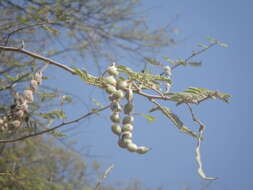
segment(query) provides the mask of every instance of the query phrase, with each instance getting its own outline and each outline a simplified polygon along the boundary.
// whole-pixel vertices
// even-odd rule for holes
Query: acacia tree
[[[201,177],[207,180],[213,180],[217,178],[207,177],[203,170],[200,154],[200,147],[203,137],[205,126],[195,115],[191,105],[198,104],[209,99],[219,99],[227,103],[230,96],[224,93],[197,87],[190,87],[182,92],[174,92],[170,89],[173,82],[171,76],[175,68],[182,66],[198,66],[202,63],[192,61],[192,58],[216,45],[225,46],[225,44],[210,38],[208,45],[201,45],[200,49],[185,59],[172,60],[164,55],[164,64],[149,57],[149,51],[155,52],[166,46],[175,44],[170,35],[168,27],[160,28],[154,31],[150,30],[144,19],[136,16],[135,8],[139,2],[130,0],[88,0],[84,1],[78,0],[66,0],[62,1],[48,0],[40,0],[14,1],[8,0],[0,2],[1,25],[0,32],[1,39],[0,52],[1,66],[0,91],[1,98],[6,101],[1,102],[1,115],[0,119],[1,135],[0,142],[4,151],[5,143],[21,142],[32,137],[47,134],[58,136],[64,135],[56,129],[85,119],[89,116],[107,109],[111,109],[112,132],[119,137],[118,145],[129,151],[144,154],[150,151],[149,147],[138,145],[132,140],[134,118],[135,96],[139,96],[148,100],[153,107],[149,112],[158,111],[167,118],[182,132],[196,139],[196,158],[198,165],[198,172]],[[87,113],[73,120],[61,122],[54,127],[51,120],[67,118],[62,108],[65,104],[71,102],[71,97],[63,95],[54,89],[42,88],[42,81],[47,79],[43,72],[53,66],[83,80],[85,84],[100,89],[108,94],[107,106],[94,108]],[[168,101],[186,105],[193,120],[199,126],[199,130],[195,132],[186,126],[176,114],[164,104]],[[130,55],[136,61],[131,64],[123,64],[123,58],[127,59]],[[64,58],[65,61],[73,59],[76,63],[71,62],[55,61],[66,56],[72,59]],[[146,70],[147,66],[155,68],[156,73]],[[143,114],[148,120],[153,120],[152,116]],[[101,62],[109,62],[109,64],[101,64]],[[86,64],[92,60],[93,64]],[[143,68],[139,72],[136,68]],[[96,71],[93,70],[94,65],[96,66]]]

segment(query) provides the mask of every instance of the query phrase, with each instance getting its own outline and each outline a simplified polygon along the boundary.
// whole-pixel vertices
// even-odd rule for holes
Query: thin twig
[[[218,44],[216,43],[218,42],[214,42],[210,44],[206,47],[198,51],[193,53],[183,61],[185,64],[188,62],[194,57],[206,51],[212,47]],[[180,62],[178,63],[177,63],[171,67],[172,70],[181,65],[183,64]]]
[[[66,122],[62,122],[61,124],[57,125],[56,126],[39,132],[32,134],[21,137],[14,139],[6,139],[0,140],[0,143],[8,143],[20,141],[28,138],[44,134],[45,133],[47,133],[55,130],[66,125],[73,124],[71,123],[76,123],[85,118],[92,115],[102,111],[105,110],[111,106],[109,105],[107,106],[106,106],[102,108],[95,110],[92,111],[74,120],[73,120]]]
[[[95,190],[99,190],[99,188],[102,182],[106,179],[113,168],[115,167],[113,163],[112,165],[107,168],[103,175],[97,183],[95,189]]]

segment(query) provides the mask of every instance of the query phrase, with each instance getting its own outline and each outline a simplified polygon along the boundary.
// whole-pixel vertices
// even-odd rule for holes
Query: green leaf
[[[64,112],[61,110],[52,110],[52,111],[45,113],[40,113],[40,116],[46,119],[66,119],[66,117],[65,112]]]
[[[139,114],[142,116],[145,118],[146,118],[146,119],[148,123],[152,123],[157,119],[155,117],[147,114]]]
[[[158,66],[162,66],[163,64],[156,60],[152,58],[146,57],[143,59],[150,64]]]

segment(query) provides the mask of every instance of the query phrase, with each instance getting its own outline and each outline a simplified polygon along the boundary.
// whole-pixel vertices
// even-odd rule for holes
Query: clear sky
[[[154,56],[158,59],[165,55],[174,58],[184,58],[190,55],[198,43],[204,42],[208,35],[228,44],[229,48],[216,47],[195,58],[194,60],[203,62],[203,66],[199,68],[179,68],[173,73],[174,85],[173,90],[183,90],[189,86],[203,87],[215,90],[221,90],[232,95],[231,103],[227,104],[213,100],[194,107],[198,116],[207,126],[205,138],[202,148],[204,167],[208,175],[221,178],[209,185],[209,189],[222,190],[248,190],[253,189],[252,170],[253,170],[252,137],[253,131],[251,118],[252,114],[251,110],[253,105],[250,99],[252,92],[252,71],[253,67],[251,61],[253,28],[252,24],[253,12],[253,1],[247,0],[170,0],[143,0],[140,10],[149,10],[145,14],[149,16],[150,23],[154,27],[170,23],[180,30],[176,38],[180,40],[177,46],[165,49],[161,54]],[[102,156],[97,158],[105,168],[114,162],[115,167],[105,183],[110,183],[118,181],[125,181],[137,178],[149,187],[157,187],[161,185],[164,189],[179,190],[186,186],[195,190],[208,183],[198,176],[196,171],[197,167],[194,156],[195,140],[179,132],[168,121],[161,116],[153,124],[149,124],[142,118],[136,119],[135,140],[139,143],[152,147],[152,151],[142,156],[128,152],[117,147],[116,143],[117,139],[110,131],[110,122],[106,117],[109,112],[104,112],[101,118],[93,116],[90,120],[77,125],[72,138],[76,138],[79,144],[85,145],[92,145],[91,152]],[[68,91],[75,91],[81,96],[93,89],[85,86],[81,83],[67,88]],[[194,127],[194,123],[190,122],[190,115],[182,105],[173,110],[182,116],[189,126]],[[138,99],[137,111],[142,110],[144,106],[151,107],[146,101]],[[79,113],[85,110],[75,110]]]

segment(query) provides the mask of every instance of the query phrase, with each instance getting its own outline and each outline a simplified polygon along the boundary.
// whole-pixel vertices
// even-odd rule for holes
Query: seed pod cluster
[[[131,86],[128,81],[118,77],[119,73],[117,68],[114,63],[113,65],[107,68],[108,76],[104,78],[105,86],[105,90],[109,95],[109,99],[111,102],[111,107],[112,113],[110,119],[112,122],[111,129],[114,134],[118,136],[118,145],[122,148],[126,149],[130,152],[135,152],[140,154],[144,154],[150,150],[148,147],[142,146],[138,146],[132,141],[134,126],[133,127],[134,118],[132,114],[134,106],[133,103],[133,92]],[[126,98],[127,102],[122,109],[120,101]],[[124,112],[125,115],[121,121],[120,113]]]
[[[0,130],[11,130],[16,129],[21,127],[23,121],[27,115],[28,111],[28,105],[34,102],[34,94],[38,88],[38,87],[42,82],[42,77],[43,75],[41,71],[37,71],[39,72],[36,72],[33,78],[30,82],[29,87],[20,94],[21,93],[16,93],[14,96],[14,103],[11,107],[10,113],[7,114],[7,116],[0,117]]]

